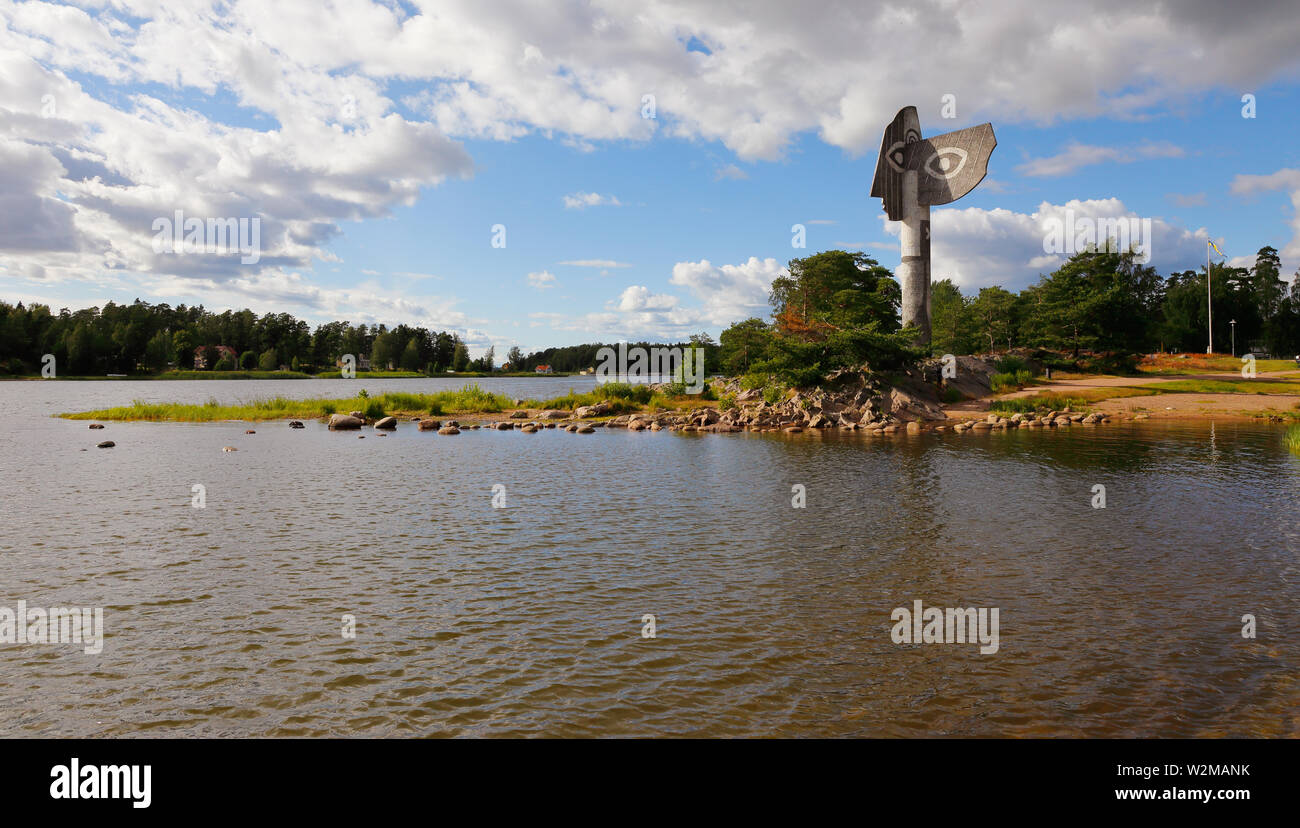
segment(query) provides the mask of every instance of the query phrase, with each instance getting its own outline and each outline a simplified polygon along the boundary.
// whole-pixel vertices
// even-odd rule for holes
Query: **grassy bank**
[[[203,422],[226,420],[260,420],[321,418],[336,413],[363,411],[367,417],[396,416],[489,414],[522,408],[572,410],[578,407],[607,401],[611,415],[646,408],[673,408],[699,402],[701,397],[671,398],[652,391],[648,386],[608,383],[586,393],[570,392],[563,396],[543,400],[529,399],[517,407],[509,396],[485,391],[476,384],[469,384],[458,390],[420,394],[392,392],[371,396],[365,393],[354,397],[327,399],[291,399],[280,396],[232,405],[223,405],[211,400],[205,404],[149,403],[137,400],[130,405],[92,411],[61,413],[60,417],[78,420]]]

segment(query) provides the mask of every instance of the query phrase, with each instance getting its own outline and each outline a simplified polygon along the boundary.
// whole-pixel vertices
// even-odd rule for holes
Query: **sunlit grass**
[[[152,403],[136,400],[131,405],[81,412],[61,413],[61,417],[78,420],[207,422],[225,420],[260,420],[321,418],[331,414],[361,411],[368,417],[497,413],[518,408],[571,410],[586,405],[608,401],[612,414],[641,410],[645,405],[666,408],[698,401],[697,397],[678,400],[667,399],[646,386],[611,383],[581,394],[570,391],[564,396],[542,400],[527,400],[519,407],[507,395],[486,391],[473,382],[459,389],[429,393],[390,392],[376,395],[345,398],[290,399],[280,396],[224,406],[211,399],[207,404]]]

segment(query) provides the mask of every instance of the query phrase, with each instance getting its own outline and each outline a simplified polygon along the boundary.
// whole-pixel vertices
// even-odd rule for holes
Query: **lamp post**
[[[1232,354],[1235,358],[1235,319],[1230,320],[1231,330]]]

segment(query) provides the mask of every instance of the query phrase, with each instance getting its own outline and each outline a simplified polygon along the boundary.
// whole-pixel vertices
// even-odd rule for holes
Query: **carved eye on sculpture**
[[[904,171],[904,143],[900,142],[895,142],[889,148],[886,154],[886,158],[895,171],[901,173]]]
[[[952,178],[960,172],[967,160],[968,154],[966,150],[958,147],[947,147],[943,148],[937,148],[935,154],[926,161],[926,172],[933,177],[947,179]]]
[[[921,140],[920,134],[916,129],[908,128],[905,133],[905,143],[915,143]]]

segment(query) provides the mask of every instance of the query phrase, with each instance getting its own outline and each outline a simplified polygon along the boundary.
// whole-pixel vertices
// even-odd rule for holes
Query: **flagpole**
[[[1210,258],[1210,249],[1213,245],[1207,241],[1207,311],[1208,337],[1207,354],[1212,354],[1212,300],[1211,283]]]

